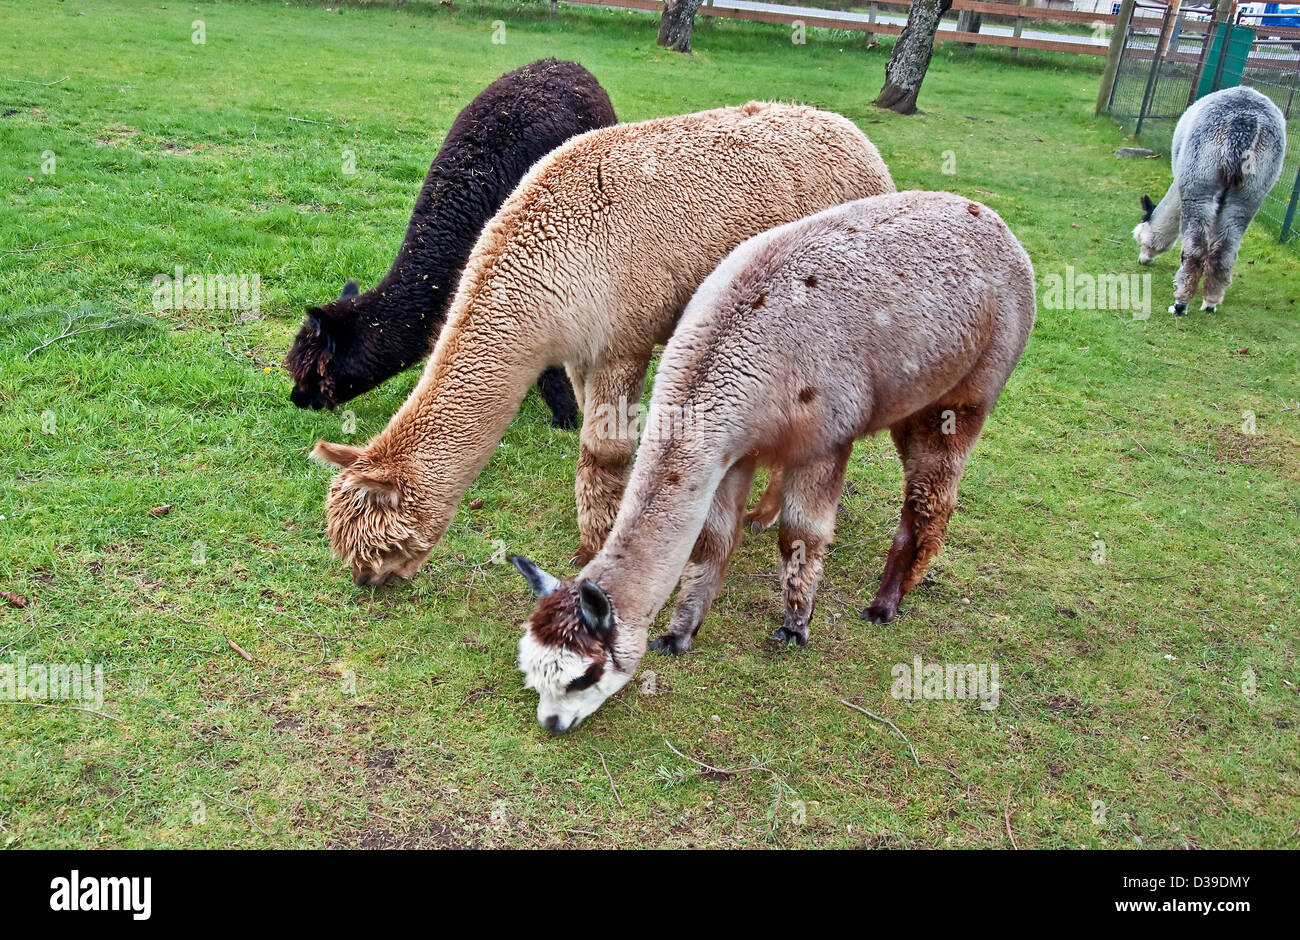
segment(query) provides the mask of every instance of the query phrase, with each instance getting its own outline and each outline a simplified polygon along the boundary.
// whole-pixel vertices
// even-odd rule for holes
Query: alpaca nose
[[[384,584],[389,580],[391,573],[375,571],[368,569],[356,569],[353,573],[354,583],[358,586],[380,586]]]
[[[318,390],[314,391],[309,391],[296,385],[291,391],[290,396],[291,402],[298,407],[319,410],[330,406],[330,403],[324,394]]]
[[[560,716],[557,714],[549,716],[541,722],[542,726],[552,734],[561,734],[567,731],[569,726],[562,726]]]

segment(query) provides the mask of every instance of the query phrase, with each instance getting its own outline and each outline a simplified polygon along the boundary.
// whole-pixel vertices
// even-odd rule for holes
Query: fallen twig
[[[1125,431],[1135,444],[1149,457],[1154,460],[1154,455],[1130,432]]]
[[[869,711],[844,699],[838,699],[840,703],[873,719],[887,725],[905,741],[918,768],[922,765],[913,746],[905,734],[890,720]]]
[[[247,820],[251,826],[264,836],[269,836],[270,834],[259,826],[254,818],[250,807],[246,806],[242,807],[212,795],[204,791],[199,791],[206,797],[216,802],[236,810],[244,813]]]
[[[372,817],[380,819],[396,826],[405,826],[408,824],[374,812],[367,807],[362,805],[340,800],[343,804],[363,811],[368,817]]]
[[[23,358],[27,360],[34,354],[60,341],[79,335],[100,331],[104,331],[130,325],[139,321],[133,318],[118,318],[75,329],[73,327],[78,318],[68,313],[62,333],[27,351]],[[79,315],[82,319],[86,319],[83,315]]]
[[[30,84],[46,87],[51,87],[67,80],[70,76],[65,75],[64,77],[54,81],[48,82],[42,82],[31,80],[27,80],[11,78],[7,80],[12,82]]]
[[[1110,487],[1088,483],[1085,483],[1086,486],[1096,489],[1115,493],[1133,498],[1141,498],[1137,495],[1130,492]]]
[[[1011,842],[1013,850],[1018,850],[1018,846],[1011,828],[1010,815],[1010,804],[1014,791],[1014,787],[1008,794],[1004,811],[1004,819],[1008,836]]]
[[[299,118],[290,116],[286,119],[292,122],[304,123],[318,125],[345,128],[349,125],[344,124],[340,125],[327,122]]]
[[[708,772],[731,776],[738,775],[759,770],[767,771],[775,776],[775,772],[765,765],[771,762],[764,762],[746,767],[726,769],[712,766],[680,752],[665,738],[664,743],[672,752],[683,759],[695,764]]]
[[[611,787],[611,789],[620,809],[625,808],[608,767],[603,753],[598,748],[595,752],[599,755],[603,768]]]
[[[2,653],[11,646],[19,644],[28,637],[31,636],[31,631],[34,631],[35,627],[33,627],[16,640],[11,640],[3,646],[0,646],[0,653]]]
[[[38,702],[24,701],[0,701],[0,705],[7,706],[27,706],[52,709],[63,711],[71,710],[84,712],[121,723],[122,719],[103,712],[88,708],[68,705],[64,706]]]
[[[106,236],[78,242],[48,245],[17,249],[7,249],[2,253],[29,253],[85,245],[107,240],[110,236]]]

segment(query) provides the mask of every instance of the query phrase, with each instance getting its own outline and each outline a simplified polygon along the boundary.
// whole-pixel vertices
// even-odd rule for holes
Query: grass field
[[[1114,159],[1124,141],[1111,123],[1091,117],[1100,64],[945,49],[936,57],[914,118],[874,111],[887,53],[823,33],[796,47],[782,27],[701,23],[692,58],[656,49],[652,17],[587,10],[546,17],[544,5],[333,9],[303,3],[0,2],[0,286],[0,588],[27,601],[0,601],[0,662],[103,664],[104,703],[0,701],[0,844],[13,847],[286,846],[1295,847],[1300,844],[1297,635],[1300,257],[1258,226],[1248,234],[1228,300],[1217,314],[1166,315],[1176,252],[1153,265],[1151,318],[1123,309],[1041,309],[1035,333],[971,462],[945,553],[894,625],[861,623],[897,519],[901,473],[888,439],[858,445],[809,647],[777,651],[763,644],[780,619],[775,535],[747,536],[690,657],[646,660],[655,681],[631,685],[571,736],[548,738],[514,666],[515,640],[533,601],[515,571],[489,561],[499,543],[560,571],[577,538],[572,490],[577,434],[552,430],[534,393],[420,577],[392,588],[355,589],[324,543],[322,509],[329,473],[306,459],[315,439],[363,441],[382,427],[416,381],[412,372],[353,403],[354,417],[294,409],[280,362],[307,304],[333,297],[348,276],[373,284],[392,258],[426,167],[457,110],[499,73],[545,55],[577,59],[600,77],[625,121],[765,98],[805,101],[848,114],[876,141],[901,188],[951,189],[994,206],[1027,246],[1042,286],[1051,274],[1135,274],[1138,195],[1164,192],[1169,163]],[[260,276],[261,313],[154,309],[152,279],[179,266],[191,271]],[[1001,704],[893,698],[891,666],[923,661],[999,665]],[[890,719],[909,744],[841,699]]]

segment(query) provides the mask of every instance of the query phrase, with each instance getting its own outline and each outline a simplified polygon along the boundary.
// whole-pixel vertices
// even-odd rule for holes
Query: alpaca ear
[[[351,297],[359,296],[359,288],[356,281],[349,279],[345,284],[340,295],[340,299]]]
[[[580,619],[589,632],[602,637],[608,634],[613,624],[612,608],[608,597],[600,586],[590,579],[584,579],[579,585],[580,607],[579,611]]]
[[[307,325],[314,329],[319,336],[324,340],[328,352],[332,355],[335,351],[335,341],[327,326],[328,322],[327,315],[324,309],[319,306],[310,306],[306,310]]]
[[[511,563],[525,578],[536,596],[543,597],[550,595],[559,587],[561,582],[556,578],[543,570],[524,556],[512,555],[509,559]]]
[[[363,491],[371,497],[375,502],[395,508],[401,503],[402,496],[398,484],[384,470],[374,468],[351,469],[345,482],[346,486]]]
[[[1148,195],[1143,194],[1141,198],[1141,205],[1144,212],[1143,221],[1150,221],[1152,217],[1155,207]]]
[[[314,459],[341,469],[348,469],[363,452],[362,448],[351,445],[330,443],[326,441],[318,441],[309,455]]]

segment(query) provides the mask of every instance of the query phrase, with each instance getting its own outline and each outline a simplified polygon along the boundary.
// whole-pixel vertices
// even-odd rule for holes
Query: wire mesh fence
[[[1189,105],[1209,92],[1239,85],[1250,86],[1273,99],[1287,119],[1287,151],[1281,176],[1262,206],[1258,215],[1277,230],[1282,241],[1300,246],[1300,212],[1296,211],[1300,195],[1300,31],[1273,14],[1238,13],[1234,18],[1217,18],[1207,10],[1179,9],[1153,2],[1138,2],[1126,28],[1125,39],[1106,111],[1127,125],[1148,146],[1168,149],[1177,121]]]

